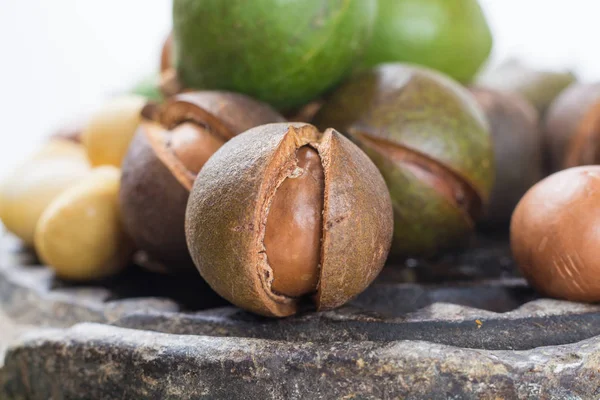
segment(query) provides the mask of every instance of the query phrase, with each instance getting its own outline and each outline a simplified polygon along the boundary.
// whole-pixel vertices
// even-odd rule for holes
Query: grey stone
[[[410,261],[403,267],[387,267],[380,280],[346,307],[326,313],[304,312],[295,317],[279,320],[260,318],[226,305],[199,279],[165,277],[134,268],[115,279],[84,285],[67,284],[56,279],[48,269],[36,265],[33,256],[10,240],[0,262],[0,361],[3,349],[9,346],[0,371],[0,399],[266,399],[335,398],[360,399],[422,398],[433,399],[557,398],[600,399],[600,306],[539,298],[515,273],[505,241],[483,241],[464,252],[449,254],[435,261]]]
[[[574,344],[523,351],[494,351],[460,348],[417,341],[368,342],[294,343],[257,339],[211,337],[154,333],[93,324],[82,324],[67,330],[37,332],[9,351],[0,387],[1,398],[38,400],[79,399],[406,399],[595,399],[600,398],[600,339],[596,338]]]

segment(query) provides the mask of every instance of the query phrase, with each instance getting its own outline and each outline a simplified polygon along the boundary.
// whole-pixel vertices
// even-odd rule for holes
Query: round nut
[[[7,230],[19,237],[28,246],[33,246],[35,228],[42,213],[55,197],[75,183],[81,180],[89,173],[90,167],[83,146],[70,141],[58,139],[53,139],[46,143],[40,152],[20,166],[5,179],[0,187],[0,197],[2,197],[2,207],[0,211],[0,217]]]
[[[264,123],[281,121],[282,117],[268,106],[242,95],[232,93],[204,91],[178,95],[168,100],[156,113],[156,121],[143,121],[124,160],[120,197],[120,205],[126,229],[140,250],[146,253],[141,259],[149,259],[153,265],[162,264],[164,270],[172,272],[195,272],[185,241],[184,218],[189,192],[198,172],[214,152],[232,137],[250,128]]]
[[[134,135],[141,120],[141,112],[147,101],[143,96],[129,95],[113,99],[105,104],[91,117],[83,132],[82,139],[92,166],[109,165],[120,167]]]
[[[534,288],[546,295],[567,300],[595,302],[600,301],[600,267],[597,250],[600,244],[598,225],[600,218],[600,167],[590,166],[568,169],[552,175],[540,182],[527,192],[515,210],[511,224],[511,245],[514,256],[523,274]]]
[[[346,0],[342,1],[320,0],[262,0],[258,1],[228,0],[225,7],[222,0],[202,0],[200,5],[197,0],[173,0],[173,20],[174,54],[177,84],[166,81],[162,89],[168,93],[182,88],[209,89],[224,89],[246,94],[270,104],[281,110],[289,110],[311,101],[335,86],[350,73],[354,64],[369,41],[377,10],[377,0]]]
[[[367,153],[381,172],[389,188],[394,206],[395,222],[393,253],[397,257],[428,256],[462,243],[474,229],[475,222],[488,199],[493,183],[494,172],[492,141],[485,115],[477,103],[466,89],[438,72],[420,67],[391,63],[357,74],[337,89],[315,117],[315,124],[321,129],[331,127],[347,135]]]
[[[490,124],[493,142],[496,177],[489,203],[486,209],[482,223],[489,227],[502,225],[506,227],[517,204],[527,190],[540,180],[543,176],[542,141],[537,110],[527,101],[518,94],[502,92],[477,87],[469,89],[485,113]]]
[[[82,281],[103,278],[114,274],[126,266],[129,261],[133,249],[131,242],[122,229],[117,201],[120,178],[120,170],[111,166],[104,166],[96,169],[84,180],[61,193],[46,209],[39,220],[35,234],[35,246],[41,260],[52,268],[58,276],[65,279]]]
[[[390,247],[393,225],[392,209],[388,191],[381,175],[366,155],[355,145],[336,131],[330,129],[321,134],[313,125],[283,123],[260,126],[232,139],[217,151],[201,170],[191,192],[186,215],[186,236],[192,257],[202,276],[217,293],[238,306],[261,315],[279,317],[295,314],[302,300],[311,299],[318,310],[332,309],[345,303],[368,287],[382,269]]]
[[[550,170],[554,172],[563,169],[581,165],[600,164],[600,84],[576,84],[565,90],[554,102],[548,111],[545,122],[545,141]]]

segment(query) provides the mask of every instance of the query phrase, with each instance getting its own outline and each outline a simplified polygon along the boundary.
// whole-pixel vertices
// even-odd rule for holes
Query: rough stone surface
[[[387,268],[380,280],[345,308],[327,313],[306,312],[294,318],[275,320],[257,317],[224,304],[201,281],[179,280],[135,269],[114,279],[90,285],[70,285],[56,280],[49,270],[36,265],[33,256],[7,240],[0,261],[0,354],[9,345],[3,364],[0,360],[0,399],[49,399],[299,399],[303,398],[388,399],[396,398],[461,399],[542,399],[546,398],[593,399],[600,397],[600,306],[538,298],[514,272],[505,243],[481,241],[474,250],[450,255],[428,263],[411,260],[402,267]]]
[[[598,363],[600,355],[600,340],[596,338],[575,344],[524,351],[489,351],[458,348],[417,341],[368,342],[292,343],[256,339],[189,336],[143,332],[103,325],[83,324],[64,331],[40,332],[28,338],[9,352],[0,392],[3,398],[40,400],[63,399],[312,399],[519,399],[594,399],[600,396]]]

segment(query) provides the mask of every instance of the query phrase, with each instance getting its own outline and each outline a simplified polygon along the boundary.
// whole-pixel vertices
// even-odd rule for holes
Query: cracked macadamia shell
[[[519,204],[512,218],[511,229],[511,245],[514,256],[523,274],[532,286],[545,295],[557,298],[577,301],[596,302],[600,301],[600,258],[598,252],[600,245],[600,167],[595,166],[568,169],[552,175],[535,185],[524,197]]]
[[[446,76],[429,69],[396,63],[384,65],[355,75],[334,92],[315,117],[315,124],[321,129],[331,127],[348,136],[366,152],[381,172],[390,190],[395,218],[394,243],[391,251],[399,256],[412,256],[429,255],[462,242],[472,230],[480,209],[488,199],[493,182],[493,156],[491,136],[484,113],[467,90]]]
[[[295,314],[302,299],[279,295],[271,289],[273,274],[265,253],[264,239],[269,207],[278,187],[295,169],[296,149],[308,144],[318,151],[323,167],[325,181],[320,276],[316,292],[310,296],[320,311],[340,306],[364,290],[375,278],[383,266],[389,250],[393,223],[391,203],[384,181],[374,165],[360,149],[333,129],[321,134],[313,125],[282,123],[257,127],[231,140],[215,153],[201,171],[191,192],[186,215],[186,234],[191,255],[202,276],[217,293],[238,306],[261,315],[281,317]]]
[[[187,169],[191,166],[199,168],[193,157],[206,157],[206,152],[198,151],[185,152],[187,146],[193,147],[194,143],[183,140],[180,148],[187,158],[186,163],[179,159],[172,145],[177,138],[174,131],[183,124],[194,124],[206,134],[211,135],[224,142],[243,131],[265,123],[283,121],[282,117],[270,107],[246,96],[227,92],[205,91],[184,94],[173,97],[158,111],[158,121],[143,121],[135,136],[124,161],[120,197],[120,206],[125,228],[150,264],[160,265],[160,269],[174,273],[195,272],[185,241],[184,222],[185,211],[190,189],[198,171]]]

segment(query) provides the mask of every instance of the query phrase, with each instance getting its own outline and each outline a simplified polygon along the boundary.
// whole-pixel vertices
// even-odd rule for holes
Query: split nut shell
[[[246,130],[265,123],[283,121],[282,117],[268,106],[243,95],[225,92],[205,91],[178,95],[168,100],[155,114],[154,120],[143,120],[124,159],[120,196],[120,205],[125,228],[151,265],[161,265],[161,269],[173,273],[195,271],[185,242],[184,218],[189,192],[198,172],[214,152],[228,140]]]
[[[384,180],[368,157],[356,146],[331,128],[321,134],[313,125],[282,123],[257,127],[229,141],[209,160],[201,171],[191,192],[186,215],[186,234],[191,255],[202,276],[217,293],[238,306],[261,315],[281,317],[295,314],[302,300],[311,299],[319,310],[331,309],[342,305],[368,287],[381,270],[388,254],[392,237],[393,221],[391,202]]]

